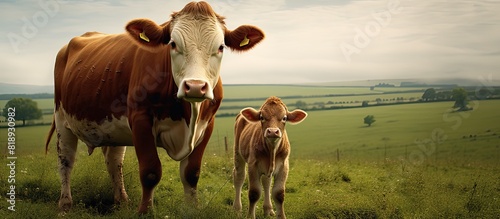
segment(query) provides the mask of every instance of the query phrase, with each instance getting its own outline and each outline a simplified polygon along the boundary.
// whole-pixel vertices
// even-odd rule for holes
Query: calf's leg
[[[235,166],[233,170],[233,180],[235,191],[235,200],[234,198],[233,208],[237,211],[241,211],[242,207],[241,198],[242,185],[243,186],[245,180],[246,174],[245,170],[246,164],[244,160],[239,154],[238,152],[235,152],[234,157],[234,166]]]
[[[267,216],[273,216],[275,215],[275,211],[274,213],[273,208],[270,195],[270,191],[271,177],[263,176],[261,176],[262,186],[263,184],[264,190],[264,205],[263,203],[264,215]]]
[[[257,168],[253,168],[249,165],[248,171],[249,181],[249,186],[248,195],[249,201],[248,218],[256,219],[255,218],[255,209],[257,201],[259,200],[262,187],[260,183],[260,176],[261,176],[258,171]]]
[[[285,186],[288,174],[289,167],[288,166],[288,160],[287,158],[284,162],[283,166],[276,174],[274,178],[274,183],[272,191],[272,196],[276,206],[276,214],[277,218],[281,218],[284,219],[286,218],[284,210],[285,188]]]

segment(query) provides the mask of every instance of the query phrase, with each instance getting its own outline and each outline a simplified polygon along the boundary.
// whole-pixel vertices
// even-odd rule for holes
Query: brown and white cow
[[[127,201],[127,196],[123,183],[122,166],[126,145],[134,145],[139,164],[140,179],[142,186],[142,198],[138,212],[145,213],[152,204],[154,188],[162,178],[162,168],[157,152],[157,147],[163,147],[171,158],[180,162],[180,175],[186,199],[196,201],[196,191],[202,156],[213,129],[215,115],[223,97],[222,83],[219,74],[223,50],[227,48],[238,51],[245,51],[252,48],[264,38],[263,31],[253,26],[243,25],[231,31],[225,27],[224,18],[215,13],[209,4],[202,2],[190,2],[181,11],[172,13],[170,20],[160,25],[148,19],[138,19],[130,21],[126,26],[127,32],[122,34],[106,34],[90,32],[73,39],[57,53],[55,68],[55,104],[54,121],[47,140],[47,146],[54,131],[57,131],[57,148],[59,160],[59,170],[62,184],[59,208],[65,211],[71,208],[72,202],[70,187],[70,176],[74,163],[78,139],[88,146],[89,155],[97,147],[102,147],[108,170],[114,185],[115,201]]]
[[[277,208],[277,218],[286,218],[283,205],[285,193],[285,185],[289,171],[288,160],[290,149],[290,145],[285,128],[285,123],[297,124],[301,122],[307,117],[307,113],[299,109],[289,112],[285,104],[278,97],[269,97],[258,111],[252,108],[244,108],[236,118],[235,131],[234,163],[235,167],[233,173],[234,181],[234,185],[236,193],[233,207],[240,212],[242,207],[241,200],[241,191],[245,178],[245,167],[248,163],[249,187],[248,195],[249,201],[248,217],[255,218],[255,206],[260,197],[262,188],[260,180],[264,188],[264,214],[267,216],[275,214],[272,207],[270,190],[271,178],[274,175],[274,182],[272,190],[272,196]]]

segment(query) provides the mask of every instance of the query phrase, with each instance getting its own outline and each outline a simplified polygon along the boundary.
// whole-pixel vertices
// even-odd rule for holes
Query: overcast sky
[[[427,0],[367,0],[363,1],[347,0],[223,0],[209,2],[216,12],[226,17],[226,24],[229,30],[243,24],[250,24],[260,27],[266,34],[266,39],[254,49],[246,53],[225,52],[221,72],[224,83],[304,83],[383,79],[432,78],[489,78],[500,81],[500,2],[489,0]],[[53,85],[53,66],[57,51],[73,37],[88,31],[96,31],[108,33],[123,33],[126,22],[135,18],[149,18],[159,23],[167,22],[171,12],[180,10],[189,1],[177,0],[126,1],[104,0],[72,1],[40,0],[36,1],[2,0],[0,4],[0,82],[9,83],[43,85]]]

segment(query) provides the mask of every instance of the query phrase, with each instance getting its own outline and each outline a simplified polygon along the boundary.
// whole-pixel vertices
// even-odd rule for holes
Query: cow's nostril
[[[202,92],[205,93],[208,87],[208,83],[205,82],[202,88],[201,89]]]
[[[270,128],[266,129],[266,136],[269,137],[273,138],[277,138],[281,137],[281,134],[280,129],[276,128]]]
[[[207,92],[208,92],[209,88],[208,82],[201,80],[188,80],[184,82],[184,89],[186,96],[186,97],[199,98],[203,98]]]

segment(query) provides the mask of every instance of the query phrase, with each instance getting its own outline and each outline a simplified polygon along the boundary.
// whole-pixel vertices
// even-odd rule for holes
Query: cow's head
[[[297,124],[303,121],[307,117],[307,113],[302,110],[298,109],[294,110],[291,112],[288,111],[286,106],[279,98],[275,97],[269,97],[266,101],[261,107],[259,111],[252,108],[247,108],[243,109],[240,113],[247,121],[254,122],[260,122],[263,134],[265,139],[270,142],[279,142],[284,133],[285,125],[288,122],[292,124]]]
[[[174,80],[178,88],[177,97],[182,98],[190,102],[200,102],[206,99],[214,99],[213,90],[218,82],[219,76],[220,65],[224,49],[229,48],[236,51],[245,51],[251,49],[264,38],[264,34],[259,28],[247,25],[243,25],[232,31],[226,29],[223,17],[216,14],[208,3],[204,2],[191,2],[184,7],[180,12],[174,12],[171,16],[171,20],[161,25],[146,19],[139,19],[129,22],[126,28],[129,34],[144,47],[166,49],[170,50],[172,71]]]

